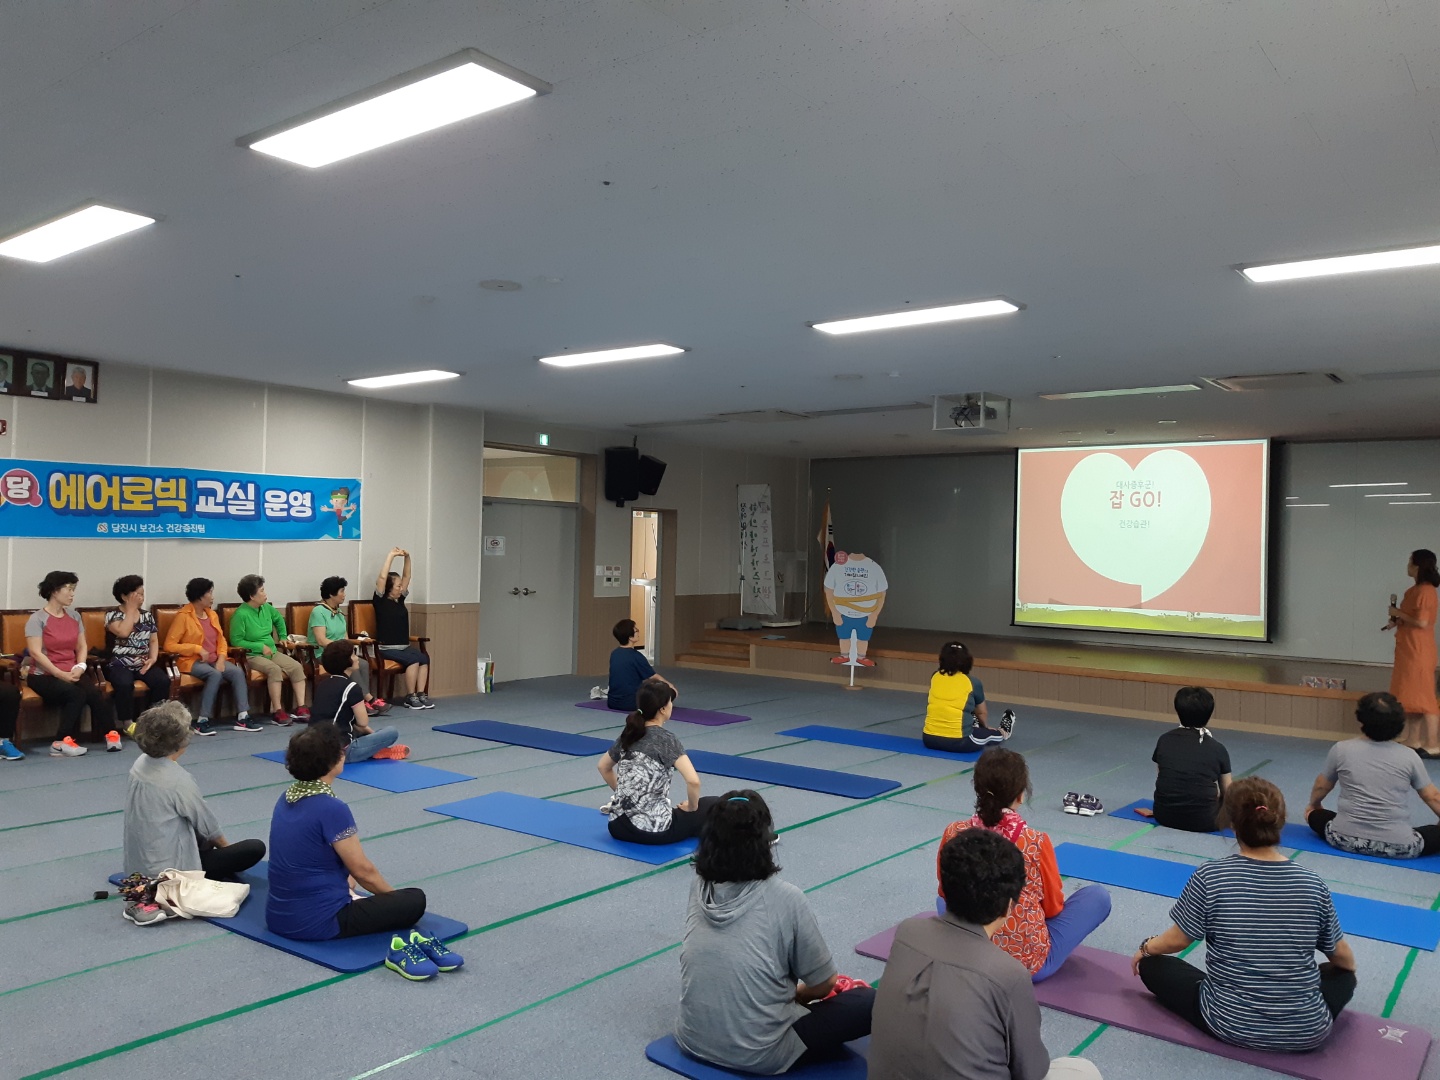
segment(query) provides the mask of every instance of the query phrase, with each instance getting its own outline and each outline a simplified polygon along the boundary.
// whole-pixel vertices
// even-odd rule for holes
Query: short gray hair
[[[191,720],[189,710],[179,701],[167,700],[143,712],[136,723],[134,739],[141,750],[150,757],[165,758],[179,751],[187,745],[191,737]]]

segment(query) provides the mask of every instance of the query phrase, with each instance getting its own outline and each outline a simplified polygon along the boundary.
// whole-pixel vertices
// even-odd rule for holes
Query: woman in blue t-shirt
[[[1196,868],[1171,912],[1174,924],[1162,934],[1143,940],[1132,961],[1135,972],[1161,1004],[1196,1027],[1234,1045],[1270,1051],[1305,1052],[1324,1043],[1336,1018],[1354,994],[1357,983],[1355,957],[1342,935],[1328,886],[1311,869],[1293,864],[1277,847],[1286,816],[1283,796],[1271,782],[1253,776],[1233,783],[1226,792],[1221,823],[1234,829],[1240,852]],[[1203,939],[1207,947],[1204,972],[1174,955]],[[1315,952],[1324,953],[1330,962],[1316,966]]]
[[[606,698],[608,709],[629,712],[636,708],[636,692],[647,679],[658,678],[670,685],[663,677],[658,676],[641,650],[638,624],[633,619],[623,619],[612,628],[612,635],[620,645],[611,652],[609,664],[609,676]]]
[[[266,927],[279,936],[300,940],[323,940],[395,931],[386,965],[409,979],[424,979],[464,963],[440,941],[413,928],[426,910],[426,895],[418,888],[393,889],[362,850],[353,813],[331,786],[345,766],[346,743],[337,726],[326,723],[311,726],[291,739],[286,752],[286,767],[295,779],[275,804],[271,823],[269,885],[266,907]],[[357,884],[374,895],[357,898],[352,890]]]

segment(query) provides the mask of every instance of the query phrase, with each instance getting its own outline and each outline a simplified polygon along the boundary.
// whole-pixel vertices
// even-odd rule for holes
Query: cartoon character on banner
[[[888,583],[881,566],[861,553],[836,551],[833,564],[824,577],[824,592],[827,608],[836,627],[840,654],[832,659],[832,663],[873,667],[875,662],[866,656],[869,640],[885,602]]]
[[[356,505],[350,501],[351,492],[349,487],[341,487],[331,491],[329,510],[337,517],[337,528],[336,539],[345,539],[345,524],[353,516],[357,509]]]

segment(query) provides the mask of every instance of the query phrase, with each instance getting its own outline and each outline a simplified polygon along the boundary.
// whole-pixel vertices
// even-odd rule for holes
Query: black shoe
[[[421,710],[427,707],[418,694],[410,694],[399,703],[400,707],[412,710]]]
[[[417,696],[420,700],[423,708],[428,709],[432,709],[436,707],[434,703],[430,699],[427,694],[418,694]]]

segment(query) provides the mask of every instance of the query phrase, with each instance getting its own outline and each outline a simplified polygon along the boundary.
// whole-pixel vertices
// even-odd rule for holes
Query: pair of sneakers
[[[412,693],[403,698],[399,704],[401,707],[412,710],[433,709],[436,705],[429,699],[428,695],[417,693]]]
[[[407,937],[398,934],[394,935],[385,962],[385,966],[410,981],[423,981],[433,978],[441,972],[453,972],[463,966],[465,960],[437,937],[427,935],[418,929],[412,929]]]
[[[1013,732],[1017,717],[1013,709],[1005,709],[1000,718],[998,728],[990,728],[982,724],[977,719],[969,737],[971,741],[977,745],[983,746],[1002,743],[1010,738]]]
[[[371,757],[375,760],[405,760],[411,755],[410,747],[399,743],[377,750]]]
[[[1067,792],[1063,799],[1063,811],[1068,814],[1077,814],[1081,816],[1095,816],[1104,813],[1104,807],[1099,799],[1088,793],[1081,795],[1074,792]]]

